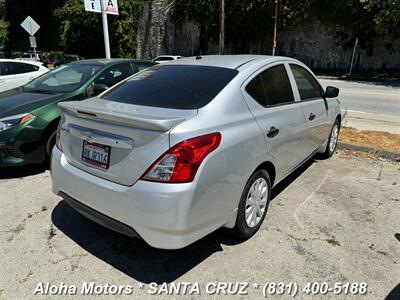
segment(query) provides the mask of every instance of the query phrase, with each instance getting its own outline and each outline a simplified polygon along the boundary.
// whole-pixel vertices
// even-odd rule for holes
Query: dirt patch
[[[400,152],[400,134],[395,134],[386,132],[378,131],[368,131],[370,130],[363,131],[348,127],[342,127],[339,138],[340,141],[364,146],[371,147],[381,150],[396,152]]]

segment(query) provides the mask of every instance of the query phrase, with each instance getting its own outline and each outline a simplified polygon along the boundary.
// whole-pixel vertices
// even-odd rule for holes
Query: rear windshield
[[[103,99],[119,102],[138,105],[178,109],[197,109],[206,105],[235,77],[238,71],[226,68],[202,66],[180,65],[168,65],[166,66],[158,65],[132,76],[131,78],[102,96]]]

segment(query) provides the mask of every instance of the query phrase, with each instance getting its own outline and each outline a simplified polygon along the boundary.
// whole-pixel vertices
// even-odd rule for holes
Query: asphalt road
[[[400,134],[400,82],[361,82],[326,79],[320,79],[321,83],[325,86],[329,85],[338,87],[340,90],[339,99],[344,110],[346,111],[343,126],[350,127],[360,130],[384,131],[397,134]]]
[[[299,290],[295,299],[321,299],[322,295],[306,296],[302,291],[302,286],[308,282],[367,282],[368,293],[355,299],[381,299],[400,291],[400,192],[400,164],[353,157],[341,152],[329,160],[309,162],[275,189],[267,217],[259,232],[252,238],[243,242],[220,230],[184,249],[176,251],[164,251],[151,248],[139,240],[127,238],[100,226],[79,215],[58,197],[51,193],[50,172],[38,169],[15,171],[1,174],[0,187],[0,299],[221,299],[262,299],[262,288],[265,282],[297,283]],[[150,283],[200,283],[200,295],[182,296],[150,295]],[[133,295],[107,296],[82,296],[80,289],[84,282],[93,282],[99,285],[128,285],[133,287]],[[232,297],[221,295],[208,295],[204,287],[211,282],[239,282],[250,283],[246,289],[247,295]],[[41,282],[57,285],[63,283],[80,288],[75,296],[33,295],[34,288]],[[329,293],[323,299],[349,299],[354,297]],[[287,295],[277,299],[293,299]]]

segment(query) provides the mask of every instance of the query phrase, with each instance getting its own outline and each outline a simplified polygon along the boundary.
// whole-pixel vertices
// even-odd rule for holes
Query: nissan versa
[[[88,218],[123,234],[141,238],[153,247],[169,249],[182,248],[221,227],[233,228],[241,238],[249,238],[259,229],[266,214],[272,188],[303,162],[317,153],[329,158],[335,151],[341,120],[340,104],[336,99],[339,91],[334,86],[323,89],[314,75],[304,64],[291,58],[248,55],[234,56],[209,56],[186,58],[155,66],[136,74],[97,97],[82,101],[65,102],[58,104],[63,112],[57,133],[57,141],[52,153],[52,189],[74,208]]]
[[[116,59],[110,60],[89,60],[68,64],[47,73],[35,79],[24,86],[0,93],[0,167],[21,165],[29,163],[40,163],[49,159],[55,140],[55,134],[61,113],[57,105],[60,101],[81,100],[96,95],[140,70],[156,64],[154,62]]]

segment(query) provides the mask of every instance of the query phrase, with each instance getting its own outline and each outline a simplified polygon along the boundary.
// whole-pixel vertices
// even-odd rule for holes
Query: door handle
[[[279,130],[279,129],[273,126],[267,131],[267,137],[272,138],[276,136],[277,134],[278,136]]]
[[[309,118],[310,121],[315,119],[316,115],[312,113],[310,113]]]

